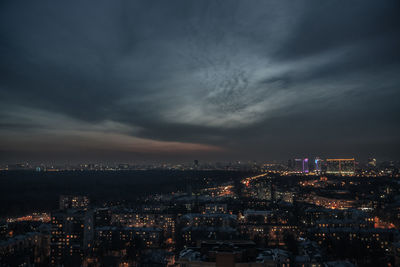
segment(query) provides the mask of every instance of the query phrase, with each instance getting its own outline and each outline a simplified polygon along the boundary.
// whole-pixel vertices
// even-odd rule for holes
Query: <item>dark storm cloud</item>
[[[166,151],[165,147],[177,146],[189,156],[196,156],[196,151],[209,151],[218,155],[245,158],[282,158],[304,153],[367,156],[370,152],[383,157],[398,156],[399,105],[400,35],[399,1],[326,1],[320,2],[298,1],[108,1],[83,2],[29,1],[3,1],[0,8],[0,143],[8,152],[24,150],[22,143],[38,150],[47,145],[62,153],[70,148],[90,144],[88,149],[112,149],[110,157],[126,152],[123,147],[133,144],[131,152]],[[109,142],[99,142],[101,138],[109,138]]]
[[[286,44],[278,55],[283,55],[290,58],[309,55],[336,48],[351,45],[359,45],[364,48],[377,39],[381,39],[386,37],[390,37],[399,42],[398,31],[399,21],[398,17],[399,3],[395,1],[386,1],[382,3],[375,1],[353,1],[350,3],[342,1],[323,1],[314,3],[311,7],[304,10],[293,34],[286,40]],[[394,45],[383,41],[383,45]],[[381,51],[383,55],[386,51]]]

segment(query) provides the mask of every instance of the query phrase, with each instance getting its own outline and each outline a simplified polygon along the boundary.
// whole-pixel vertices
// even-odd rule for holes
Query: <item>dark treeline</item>
[[[20,215],[34,211],[48,211],[57,208],[59,195],[66,194],[88,195],[93,203],[100,203],[107,201],[123,200],[129,202],[144,194],[168,192],[187,189],[189,184],[192,190],[203,187],[206,181],[214,181],[219,183],[244,177],[250,174],[245,172],[221,171],[180,171],[151,170],[147,171],[74,171],[52,172],[14,171],[6,171],[0,172],[0,217],[15,215]]]

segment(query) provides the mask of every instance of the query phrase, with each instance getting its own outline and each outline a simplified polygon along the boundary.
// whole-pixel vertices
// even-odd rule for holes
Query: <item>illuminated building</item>
[[[262,200],[269,200],[269,202],[272,198],[272,188],[271,181],[270,181],[266,179],[258,179],[252,183],[252,187],[251,189],[250,196],[252,196],[257,199]]]
[[[350,219],[328,219],[326,220],[320,220],[316,221],[316,225],[320,228],[366,228],[371,226],[372,225],[364,220]]]
[[[285,246],[285,235],[290,234],[294,236],[296,236],[299,234],[299,230],[297,225],[279,224],[275,225],[270,225],[269,227],[268,240],[268,245],[270,246],[274,246],[278,245],[281,246]]]
[[[134,213],[127,211],[116,213],[111,215],[111,225],[120,225],[126,227],[140,227],[155,228],[159,228],[163,230],[163,234],[166,238],[174,236],[175,232],[175,216],[171,214],[163,214],[141,213]]]
[[[240,226],[240,234],[246,238],[252,240],[257,243],[257,245],[261,244],[264,245],[266,244],[266,240],[268,236],[268,226],[264,224],[257,225],[245,224]]]
[[[340,209],[342,210],[352,208],[358,203],[355,200],[351,199],[345,199],[326,197],[318,195],[311,193],[304,198],[304,202],[329,209]]]
[[[395,229],[372,229],[360,228],[312,228],[308,230],[309,236],[320,244],[334,240],[341,240],[347,242],[352,240],[360,242],[361,245],[367,248],[369,248],[373,245],[381,249],[389,249],[397,233]]]
[[[289,203],[293,203],[294,199],[294,192],[287,191],[275,190],[274,193],[274,197],[275,201],[280,202],[278,201],[283,201]]]
[[[276,215],[274,212],[267,210],[245,210],[243,214],[243,216],[241,220],[247,225],[266,224],[273,222],[274,222]]]
[[[227,213],[227,204],[217,203],[207,203],[205,206],[205,212],[208,213]]]
[[[294,159],[294,171],[298,173],[308,173],[309,171],[308,158],[304,158],[302,159]]]
[[[320,157],[319,159],[318,157],[314,159],[314,162],[315,166],[314,164],[315,171],[316,173],[320,173],[322,169],[321,166],[322,163]]]
[[[355,171],[355,160],[356,159],[353,158],[349,159],[328,159],[326,160],[327,164],[327,169],[326,173],[328,174],[343,175],[354,175]]]
[[[303,173],[307,173],[309,172],[308,159],[309,158],[304,158],[302,164],[303,169]]]
[[[87,209],[89,206],[89,198],[85,196],[77,196],[61,195],[59,201],[59,208],[60,210],[73,209],[80,209],[87,210]]]
[[[375,158],[369,158],[368,161],[368,167],[373,168],[375,168],[377,163]]]
[[[203,214],[193,213],[184,215],[179,219],[180,223],[183,227],[181,231],[182,242],[183,241],[185,245],[195,245],[196,240],[207,239],[230,239],[235,238],[237,233],[236,228],[237,222],[237,218],[235,215],[225,214]]]
[[[187,214],[183,215],[180,219],[180,221],[189,226],[189,225],[196,226],[234,226],[236,223],[237,219],[236,215],[224,214],[206,214],[190,213],[192,214]]]
[[[267,224],[274,220],[274,213],[271,211],[249,210],[245,210],[243,214],[240,219],[240,225],[239,230],[241,235],[248,239],[252,240],[258,244],[256,245],[266,245],[266,240],[268,236],[268,228]]]
[[[140,238],[146,248],[158,248],[161,244],[162,230],[158,228],[148,227],[125,227],[107,226],[96,228],[95,233],[95,247],[100,247],[106,245],[107,243],[110,245],[113,243],[128,244],[136,239],[136,238]]]
[[[298,173],[302,173],[303,171],[303,160],[301,159],[294,159],[294,171]]]
[[[73,209],[69,209],[64,211],[53,212],[51,215],[51,241],[50,245],[51,251],[50,255],[51,257],[51,265],[58,265],[62,263],[68,266],[79,266],[83,260],[86,252],[90,249],[93,236],[93,212]]]

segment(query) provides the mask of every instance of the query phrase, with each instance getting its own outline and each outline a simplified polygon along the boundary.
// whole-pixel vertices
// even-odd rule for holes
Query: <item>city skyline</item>
[[[400,30],[399,1],[301,2],[189,1],[137,1],[131,2],[107,1],[63,3],[57,2],[3,1],[0,11],[0,163],[28,161],[43,162],[123,162],[168,160],[177,161],[190,159],[209,160],[284,160],[297,157],[341,157],[365,160],[372,157],[382,160],[400,159],[399,112]]]
[[[191,0],[140,0],[54,1],[2,0],[0,4],[0,266],[71,267],[290,267],[353,267],[400,266],[400,15],[400,1],[355,0],[351,1]]]

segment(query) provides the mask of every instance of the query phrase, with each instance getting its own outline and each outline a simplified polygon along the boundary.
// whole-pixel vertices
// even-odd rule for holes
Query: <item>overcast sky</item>
[[[341,157],[400,159],[400,1],[245,1],[216,1],[152,1],[25,1],[5,0],[0,2],[0,162],[22,161],[73,162],[83,161],[106,162],[148,160],[228,160],[239,159],[260,160],[285,159],[304,156]]]

